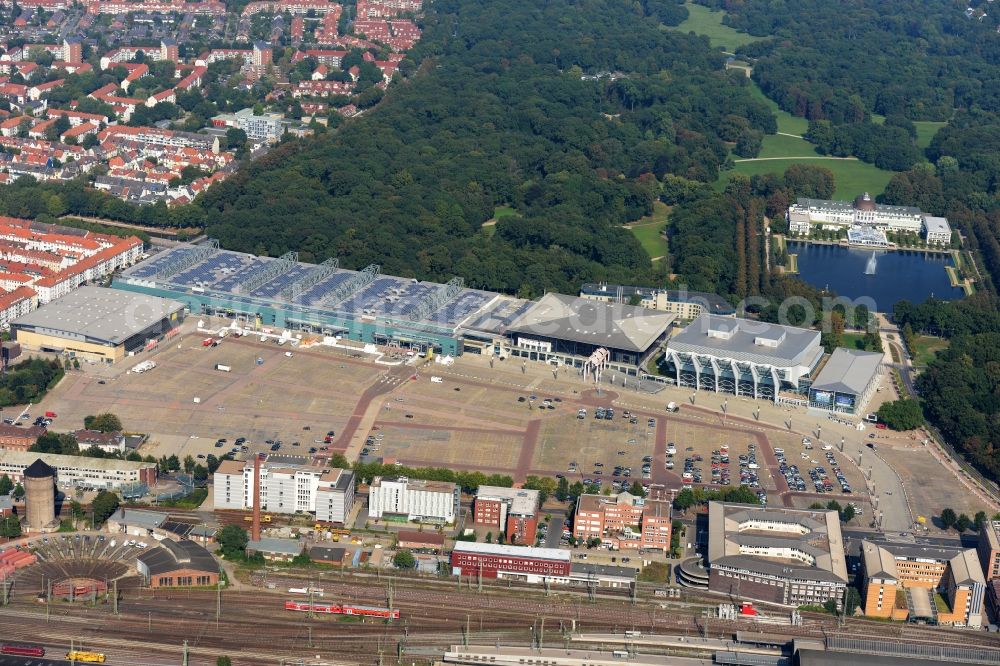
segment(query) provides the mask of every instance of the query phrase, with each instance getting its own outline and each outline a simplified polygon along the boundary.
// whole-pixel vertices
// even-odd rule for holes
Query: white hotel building
[[[334,468],[320,468],[264,461],[260,468],[260,498],[262,511],[288,514],[300,512],[315,513],[318,522],[344,523],[354,502],[354,476],[352,471]],[[253,508],[253,462],[223,461],[214,475],[214,509],[249,510]]]
[[[945,244],[951,242],[951,230],[946,218],[931,216],[914,207],[877,204],[867,192],[852,201],[838,201],[804,198],[800,198],[787,210],[786,217],[790,232],[805,236],[809,235],[813,226],[826,230],[835,230],[854,227],[868,227],[882,231],[903,232],[923,235],[929,243]]]
[[[369,492],[369,517],[376,519],[452,524],[458,511],[460,496],[459,489],[454,483],[416,480],[411,480],[406,477],[390,478],[374,477]]]

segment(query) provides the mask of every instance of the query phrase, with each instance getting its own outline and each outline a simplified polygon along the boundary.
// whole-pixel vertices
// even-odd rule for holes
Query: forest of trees
[[[312,143],[289,142],[209,192],[200,200],[208,218],[208,232],[233,249],[276,255],[295,248],[307,262],[335,256],[352,269],[378,262],[386,272],[441,281],[461,274],[471,286],[531,296],[550,289],[573,293],[583,281],[604,280],[646,284],[662,282],[641,246],[622,225],[651,212],[661,179],[670,174],[695,183],[714,183],[729,152],[728,142],[777,130],[768,107],[751,96],[744,79],[724,72],[721,53],[711,51],[704,38],[660,29],[660,21],[680,22],[687,13],[680,3],[663,1],[633,5],[616,0],[555,1],[542,6],[502,4],[493,0],[445,0],[428,9],[424,36],[412,57],[423,64],[417,76],[393,86],[376,111]],[[502,219],[489,234],[481,228],[500,204],[512,205],[520,215]]]

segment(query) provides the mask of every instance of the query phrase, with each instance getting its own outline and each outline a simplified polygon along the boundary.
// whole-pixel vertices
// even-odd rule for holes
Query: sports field
[[[721,23],[725,12],[711,10],[703,6],[689,2],[685,4],[689,12],[689,18],[674,29],[684,32],[691,32],[708,37],[712,48],[721,48],[728,52],[734,51],[737,47],[757,41],[762,39],[733,29]]]

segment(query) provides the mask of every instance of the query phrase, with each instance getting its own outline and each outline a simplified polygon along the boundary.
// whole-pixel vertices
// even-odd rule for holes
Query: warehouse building
[[[804,510],[709,502],[708,548],[709,590],[725,594],[736,599],[748,599],[791,606],[821,605],[832,598],[841,607],[848,579],[839,515],[836,511]]]
[[[220,566],[206,549],[192,541],[178,541],[166,538],[159,541],[160,546],[146,551],[137,556],[137,569],[148,587],[157,588],[213,586],[218,584]]]
[[[838,413],[855,414],[862,413],[871,397],[876,392],[884,357],[882,353],[837,348],[818,372],[808,391],[809,406]]]
[[[404,477],[390,478],[374,477],[369,489],[369,505],[368,514],[371,518],[397,522],[413,521],[440,524],[453,524],[459,509],[460,491],[454,483],[408,479]]]
[[[27,349],[68,354],[69,356],[110,363],[118,362],[136,353],[153,348],[162,340],[175,334],[184,318],[184,305],[178,301],[85,285],[12,322],[11,327],[18,342]]]
[[[261,509],[268,512],[292,514],[298,512],[315,513],[317,521],[344,524],[354,502],[354,474],[350,471],[337,468],[319,468],[274,461],[267,459],[260,466],[260,489]],[[253,480],[254,466],[252,462],[226,460],[222,462],[213,477],[214,505],[216,509],[249,510],[253,508]]]
[[[18,451],[0,451],[0,475],[6,474],[15,482],[21,482],[25,469],[39,459],[55,469],[57,482],[60,487],[74,487],[115,490],[154,485],[157,478],[157,463],[127,461],[109,458],[99,458]]]
[[[702,315],[669,340],[664,360],[666,370],[679,386],[781,402],[783,393],[800,402],[811,384],[811,376],[824,356],[818,331],[737,318]]]
[[[907,542],[863,541],[862,546],[862,601],[865,615],[921,623],[981,627],[986,596],[986,581],[975,549],[956,547],[919,545]],[[946,608],[938,603],[940,597],[947,604]]]

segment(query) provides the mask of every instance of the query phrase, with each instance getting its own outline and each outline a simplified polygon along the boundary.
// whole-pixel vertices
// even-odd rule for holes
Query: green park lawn
[[[816,158],[799,159],[756,160],[737,163],[732,171],[723,173],[715,185],[719,191],[723,190],[731,173],[739,173],[749,176],[758,174],[773,173],[780,175],[791,165],[799,163],[806,163],[827,168],[834,173],[836,189],[832,198],[838,200],[850,200],[866,191],[874,196],[883,192],[894,172],[882,170],[859,160],[830,159],[817,156]]]
[[[632,224],[629,228],[651,258],[666,257],[668,249],[667,241],[662,234],[668,223],[670,207],[658,201],[653,203],[654,209],[651,215],[644,217]]]
[[[862,340],[863,342],[864,335],[860,333],[844,332],[842,335],[842,347],[853,350],[863,349]]]
[[[818,156],[814,145],[803,139],[796,137],[779,134],[777,135],[767,135],[763,138],[761,151],[757,158],[794,157],[807,157]],[[733,157],[736,161],[742,159],[734,153]]]
[[[703,6],[687,2],[685,5],[689,12],[689,18],[673,29],[685,32],[691,32],[708,37],[712,48],[722,48],[728,52],[733,52],[737,47],[757,41],[762,39],[733,29],[721,23],[725,12],[719,11],[713,11]]]
[[[914,121],[917,133],[917,145],[922,150],[927,148],[936,133],[939,129],[947,124],[947,122],[941,121]]]
[[[778,107],[777,103],[766,96],[756,83],[751,80],[750,84],[752,96],[765,102],[776,116],[778,132],[800,136],[804,134],[808,128],[808,121],[804,118],[794,116]]]
[[[497,221],[505,217],[518,216],[518,214],[514,208],[506,205],[495,206],[494,216],[489,220],[482,224],[482,233],[485,234],[486,238],[490,238],[494,234]]]
[[[914,349],[911,350],[914,357],[913,362],[915,367],[926,367],[930,361],[934,359],[937,352],[946,349],[948,345],[948,341],[939,337],[919,335],[915,339],[913,345]]]

